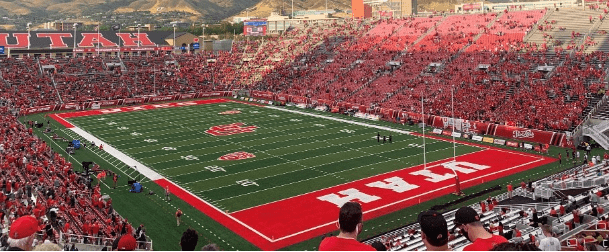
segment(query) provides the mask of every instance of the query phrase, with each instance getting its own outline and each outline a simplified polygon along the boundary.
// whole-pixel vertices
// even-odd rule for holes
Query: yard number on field
[[[213,165],[215,166],[209,166],[203,167],[206,169],[212,172],[218,172],[220,171],[225,172],[227,171],[223,168],[218,166]]]
[[[246,179],[244,180],[236,181],[236,183],[241,185],[244,186],[252,186],[250,185],[260,186],[257,183],[252,181],[248,179]]]
[[[192,155],[187,155],[189,156],[181,156],[181,159],[188,160],[199,160],[198,158]]]
[[[148,142],[149,143],[157,142],[157,140],[155,139],[145,139],[144,141]]]
[[[423,148],[423,145],[411,143],[412,144],[407,145],[410,147],[415,148]]]
[[[171,150],[178,150],[174,147],[163,147],[162,150],[170,151]]]
[[[136,132],[131,133],[132,136],[139,136],[143,134]]]
[[[349,133],[353,133],[356,131],[347,129],[343,129],[341,130],[340,131],[340,132]]]

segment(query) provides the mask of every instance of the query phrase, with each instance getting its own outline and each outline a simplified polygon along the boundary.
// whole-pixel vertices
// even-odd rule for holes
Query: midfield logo
[[[255,132],[256,127],[258,126],[251,126],[241,127],[245,124],[243,123],[235,123],[231,124],[214,126],[207,130],[205,132],[214,136],[225,136],[238,134]]]
[[[251,153],[244,152],[240,151],[242,152],[236,152],[224,155],[217,159],[220,160],[226,161],[229,160],[239,160],[253,158],[255,157],[255,155]]]
[[[218,113],[220,115],[226,115],[235,114],[239,114],[242,112],[238,110],[228,110],[230,111],[226,111]]]

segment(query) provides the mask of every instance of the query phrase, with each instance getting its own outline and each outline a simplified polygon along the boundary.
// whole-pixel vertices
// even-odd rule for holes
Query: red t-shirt
[[[508,192],[509,191],[512,191],[513,189],[512,185],[510,183],[507,187]]]
[[[565,210],[564,206],[561,205],[559,208],[559,209],[561,216],[564,215],[565,215]]]
[[[334,237],[328,237],[323,240],[322,241],[319,247],[319,251],[377,251],[372,246],[358,242],[358,241],[353,239],[341,238],[333,236]]]
[[[471,244],[463,248],[463,251],[490,251],[495,245],[508,242],[506,238],[502,236],[498,235],[494,235],[490,238],[486,239],[477,239]]]

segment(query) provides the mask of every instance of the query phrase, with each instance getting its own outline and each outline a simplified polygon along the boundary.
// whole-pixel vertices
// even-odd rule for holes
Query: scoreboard
[[[267,20],[265,19],[254,19],[250,20],[244,21],[244,35],[247,36],[264,36],[266,35],[267,27]]]

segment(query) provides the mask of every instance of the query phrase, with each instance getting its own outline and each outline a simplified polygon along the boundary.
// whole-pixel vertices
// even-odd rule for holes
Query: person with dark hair
[[[319,247],[319,251],[377,251],[372,246],[358,242],[357,237],[363,229],[363,213],[360,204],[355,202],[347,202],[340,208],[337,226],[340,230],[339,236],[326,237],[321,243]]]
[[[504,243],[500,243],[493,247],[490,251],[539,251],[541,250],[532,244],[528,243],[514,243],[506,242]]]
[[[184,251],[194,251],[196,246],[198,242],[198,234],[195,230],[188,228],[183,234],[180,241],[181,250]]]
[[[423,211],[418,216],[418,221],[420,225],[421,229],[421,238],[424,244],[428,251],[449,251],[448,242],[448,230],[447,223],[443,215],[438,213],[435,211]]]
[[[488,251],[496,245],[502,243],[508,242],[506,238],[502,236],[493,234],[488,232],[480,221],[480,217],[474,209],[470,207],[461,207],[455,214],[455,227],[458,227],[463,236],[473,243],[463,248],[463,251]]]

